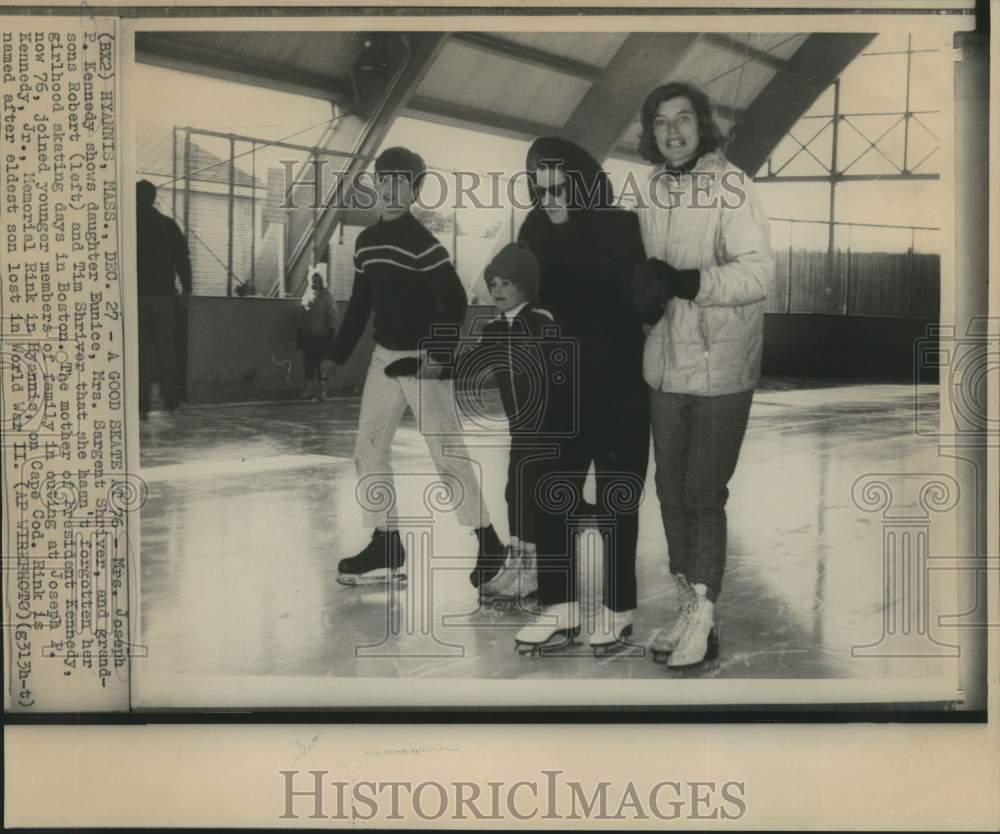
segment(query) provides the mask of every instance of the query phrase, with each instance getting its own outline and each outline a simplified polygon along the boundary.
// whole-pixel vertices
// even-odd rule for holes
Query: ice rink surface
[[[666,667],[654,664],[641,645],[672,616],[676,601],[650,466],[641,518],[637,570],[640,601],[633,649],[595,659],[586,643],[600,580],[600,541],[596,531],[581,531],[584,631],[582,645],[558,655],[532,659],[514,653],[513,634],[531,615],[531,610],[480,608],[466,576],[474,561],[475,538],[446,511],[410,528],[409,583],[390,593],[384,588],[349,588],[336,583],[336,562],[360,549],[368,540],[355,497],[353,446],[359,398],[333,398],[325,403],[293,402],[184,407],[173,418],[155,411],[141,429],[141,465],[150,493],[141,518],[141,641],[148,649],[144,671],[167,674],[396,678],[514,679],[671,678]],[[697,671],[702,678],[893,678],[919,675],[919,665],[906,658],[859,657],[852,647],[876,643],[883,633],[883,527],[880,515],[865,512],[852,501],[852,486],[860,476],[885,472],[933,473],[941,469],[934,439],[915,433],[915,390],[910,386],[876,385],[803,388],[774,385],[757,392],[739,465],[730,487],[728,568],[718,611],[721,657]],[[429,455],[411,416],[396,434],[394,457],[401,514],[421,516],[423,489],[434,479]],[[502,441],[470,436],[468,446],[481,471],[486,501],[502,539],[507,539],[504,487],[507,454]],[[921,408],[937,406],[936,390],[921,389]]]

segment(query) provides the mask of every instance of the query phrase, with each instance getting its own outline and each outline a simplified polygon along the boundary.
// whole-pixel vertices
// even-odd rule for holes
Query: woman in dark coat
[[[591,465],[595,468],[597,488],[596,515],[592,522],[602,534],[604,555],[603,606],[590,642],[596,653],[622,642],[631,633],[637,600],[635,565],[639,510],[649,457],[648,391],[642,377],[643,329],[631,303],[632,272],[646,258],[635,214],[614,207],[614,193],[607,175],[589,152],[567,140],[543,136],[529,148],[526,165],[534,206],[520,229],[519,241],[527,246],[539,262],[541,279],[538,306],[550,310],[566,336],[575,343],[578,366],[574,434],[561,445],[557,482],[539,486],[540,501],[548,500],[547,540],[538,544],[538,601],[543,615],[516,635],[520,649],[563,644],[579,633],[580,621],[573,530],[583,519],[582,487]]]

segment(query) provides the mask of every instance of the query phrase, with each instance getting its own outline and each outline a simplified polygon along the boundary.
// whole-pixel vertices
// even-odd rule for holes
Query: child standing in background
[[[327,351],[333,340],[336,332],[336,321],[335,304],[332,295],[326,287],[322,275],[316,270],[311,279],[312,297],[302,309],[296,340],[297,347],[303,351],[306,385],[301,395],[302,400],[315,399],[322,401],[327,400],[326,377],[323,371],[322,363]]]

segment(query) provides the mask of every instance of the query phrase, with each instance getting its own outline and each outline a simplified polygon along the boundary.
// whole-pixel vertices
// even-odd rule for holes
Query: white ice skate
[[[537,656],[564,648],[575,644],[580,631],[580,611],[578,602],[558,603],[544,608],[534,621],[523,627],[515,637],[515,648],[519,654]]]
[[[616,612],[603,605],[599,608],[595,621],[594,631],[590,638],[590,645],[595,657],[609,654],[628,645],[628,639],[633,633],[635,609],[630,609],[626,611]]]
[[[692,586],[695,596],[691,608],[687,625],[667,663],[669,669],[688,669],[717,658],[719,649],[717,636],[714,627],[714,605],[706,596],[706,585],[696,583]]]
[[[534,545],[512,540],[507,559],[501,571],[491,580],[480,587],[481,598],[498,608],[504,609],[512,606],[532,595],[537,591],[537,583]]]
[[[679,601],[678,613],[674,620],[667,626],[657,631],[650,645],[650,649],[653,661],[659,664],[666,663],[670,655],[675,649],[686,628],[695,599],[695,592],[685,576],[681,574],[673,574],[674,581],[677,586]]]

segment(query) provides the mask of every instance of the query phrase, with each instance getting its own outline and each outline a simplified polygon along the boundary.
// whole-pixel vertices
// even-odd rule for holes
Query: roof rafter
[[[200,46],[164,35],[145,32],[135,34],[135,49],[137,62],[238,83],[247,84],[338,103],[351,100],[350,84],[345,80],[296,68]]]
[[[593,82],[600,79],[603,69],[599,67],[504,39],[491,34],[476,32],[461,32],[453,35],[452,40],[485,52],[511,59],[515,61]]]

